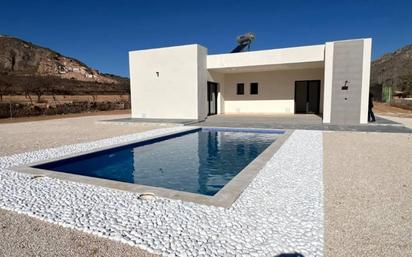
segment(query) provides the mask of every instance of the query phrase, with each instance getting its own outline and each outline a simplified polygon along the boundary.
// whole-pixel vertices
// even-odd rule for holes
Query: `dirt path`
[[[326,228],[325,235],[325,256],[335,257],[344,256],[412,256],[412,164],[411,160],[412,152],[412,134],[361,133],[339,132],[324,132],[324,161],[325,215]]]
[[[391,116],[395,117],[408,118],[412,118],[412,110],[409,110],[396,107],[390,105],[385,103],[374,102],[374,106],[373,110],[376,114],[381,115]]]
[[[18,123],[0,124],[0,156],[60,146],[62,145],[80,143],[117,136],[145,131],[160,127],[155,125],[151,126],[147,125],[136,124],[120,125],[98,123],[102,120],[115,119],[129,117],[127,113],[126,115],[103,115],[80,117],[61,119],[54,119],[41,121]]]
[[[99,237],[86,233],[45,222],[28,216],[0,209],[0,257],[30,257],[34,256],[49,257],[82,257],[87,256],[94,257],[112,257],[116,256],[129,257],[154,257],[158,256],[146,252],[136,247],[134,247],[115,241]]]

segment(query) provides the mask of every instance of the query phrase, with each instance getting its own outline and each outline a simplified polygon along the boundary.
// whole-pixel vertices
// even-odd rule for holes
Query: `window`
[[[253,95],[257,95],[258,93],[258,83],[251,83],[250,86],[250,94]]]
[[[242,83],[238,83],[237,86],[237,95],[244,95],[244,84]]]

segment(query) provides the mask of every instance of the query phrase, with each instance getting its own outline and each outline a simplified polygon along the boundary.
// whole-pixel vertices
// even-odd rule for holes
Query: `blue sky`
[[[256,39],[252,46],[252,50],[256,50],[313,44],[321,44],[327,41],[364,37],[373,37],[373,59],[412,42],[412,1],[330,1],[298,1],[294,0],[276,1],[224,1],[126,1],[122,0],[112,1],[39,1],[8,1],[1,4],[0,27],[0,34],[12,35],[55,50],[65,55],[76,58],[101,71],[128,76],[128,51],[133,50],[185,44],[198,43],[207,47],[210,53],[227,53],[235,47],[235,36],[251,31],[256,33]]]

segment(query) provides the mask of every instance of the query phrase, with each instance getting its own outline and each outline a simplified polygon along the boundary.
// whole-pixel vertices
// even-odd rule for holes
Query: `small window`
[[[244,84],[242,83],[238,83],[237,86],[237,95],[244,95]]]
[[[250,94],[253,95],[257,95],[258,93],[258,83],[251,83],[250,86]]]

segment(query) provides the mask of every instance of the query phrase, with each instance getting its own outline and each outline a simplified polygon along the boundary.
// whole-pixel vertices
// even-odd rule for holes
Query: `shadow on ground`
[[[276,257],[303,257],[305,256],[299,253],[283,253],[275,256]]]

